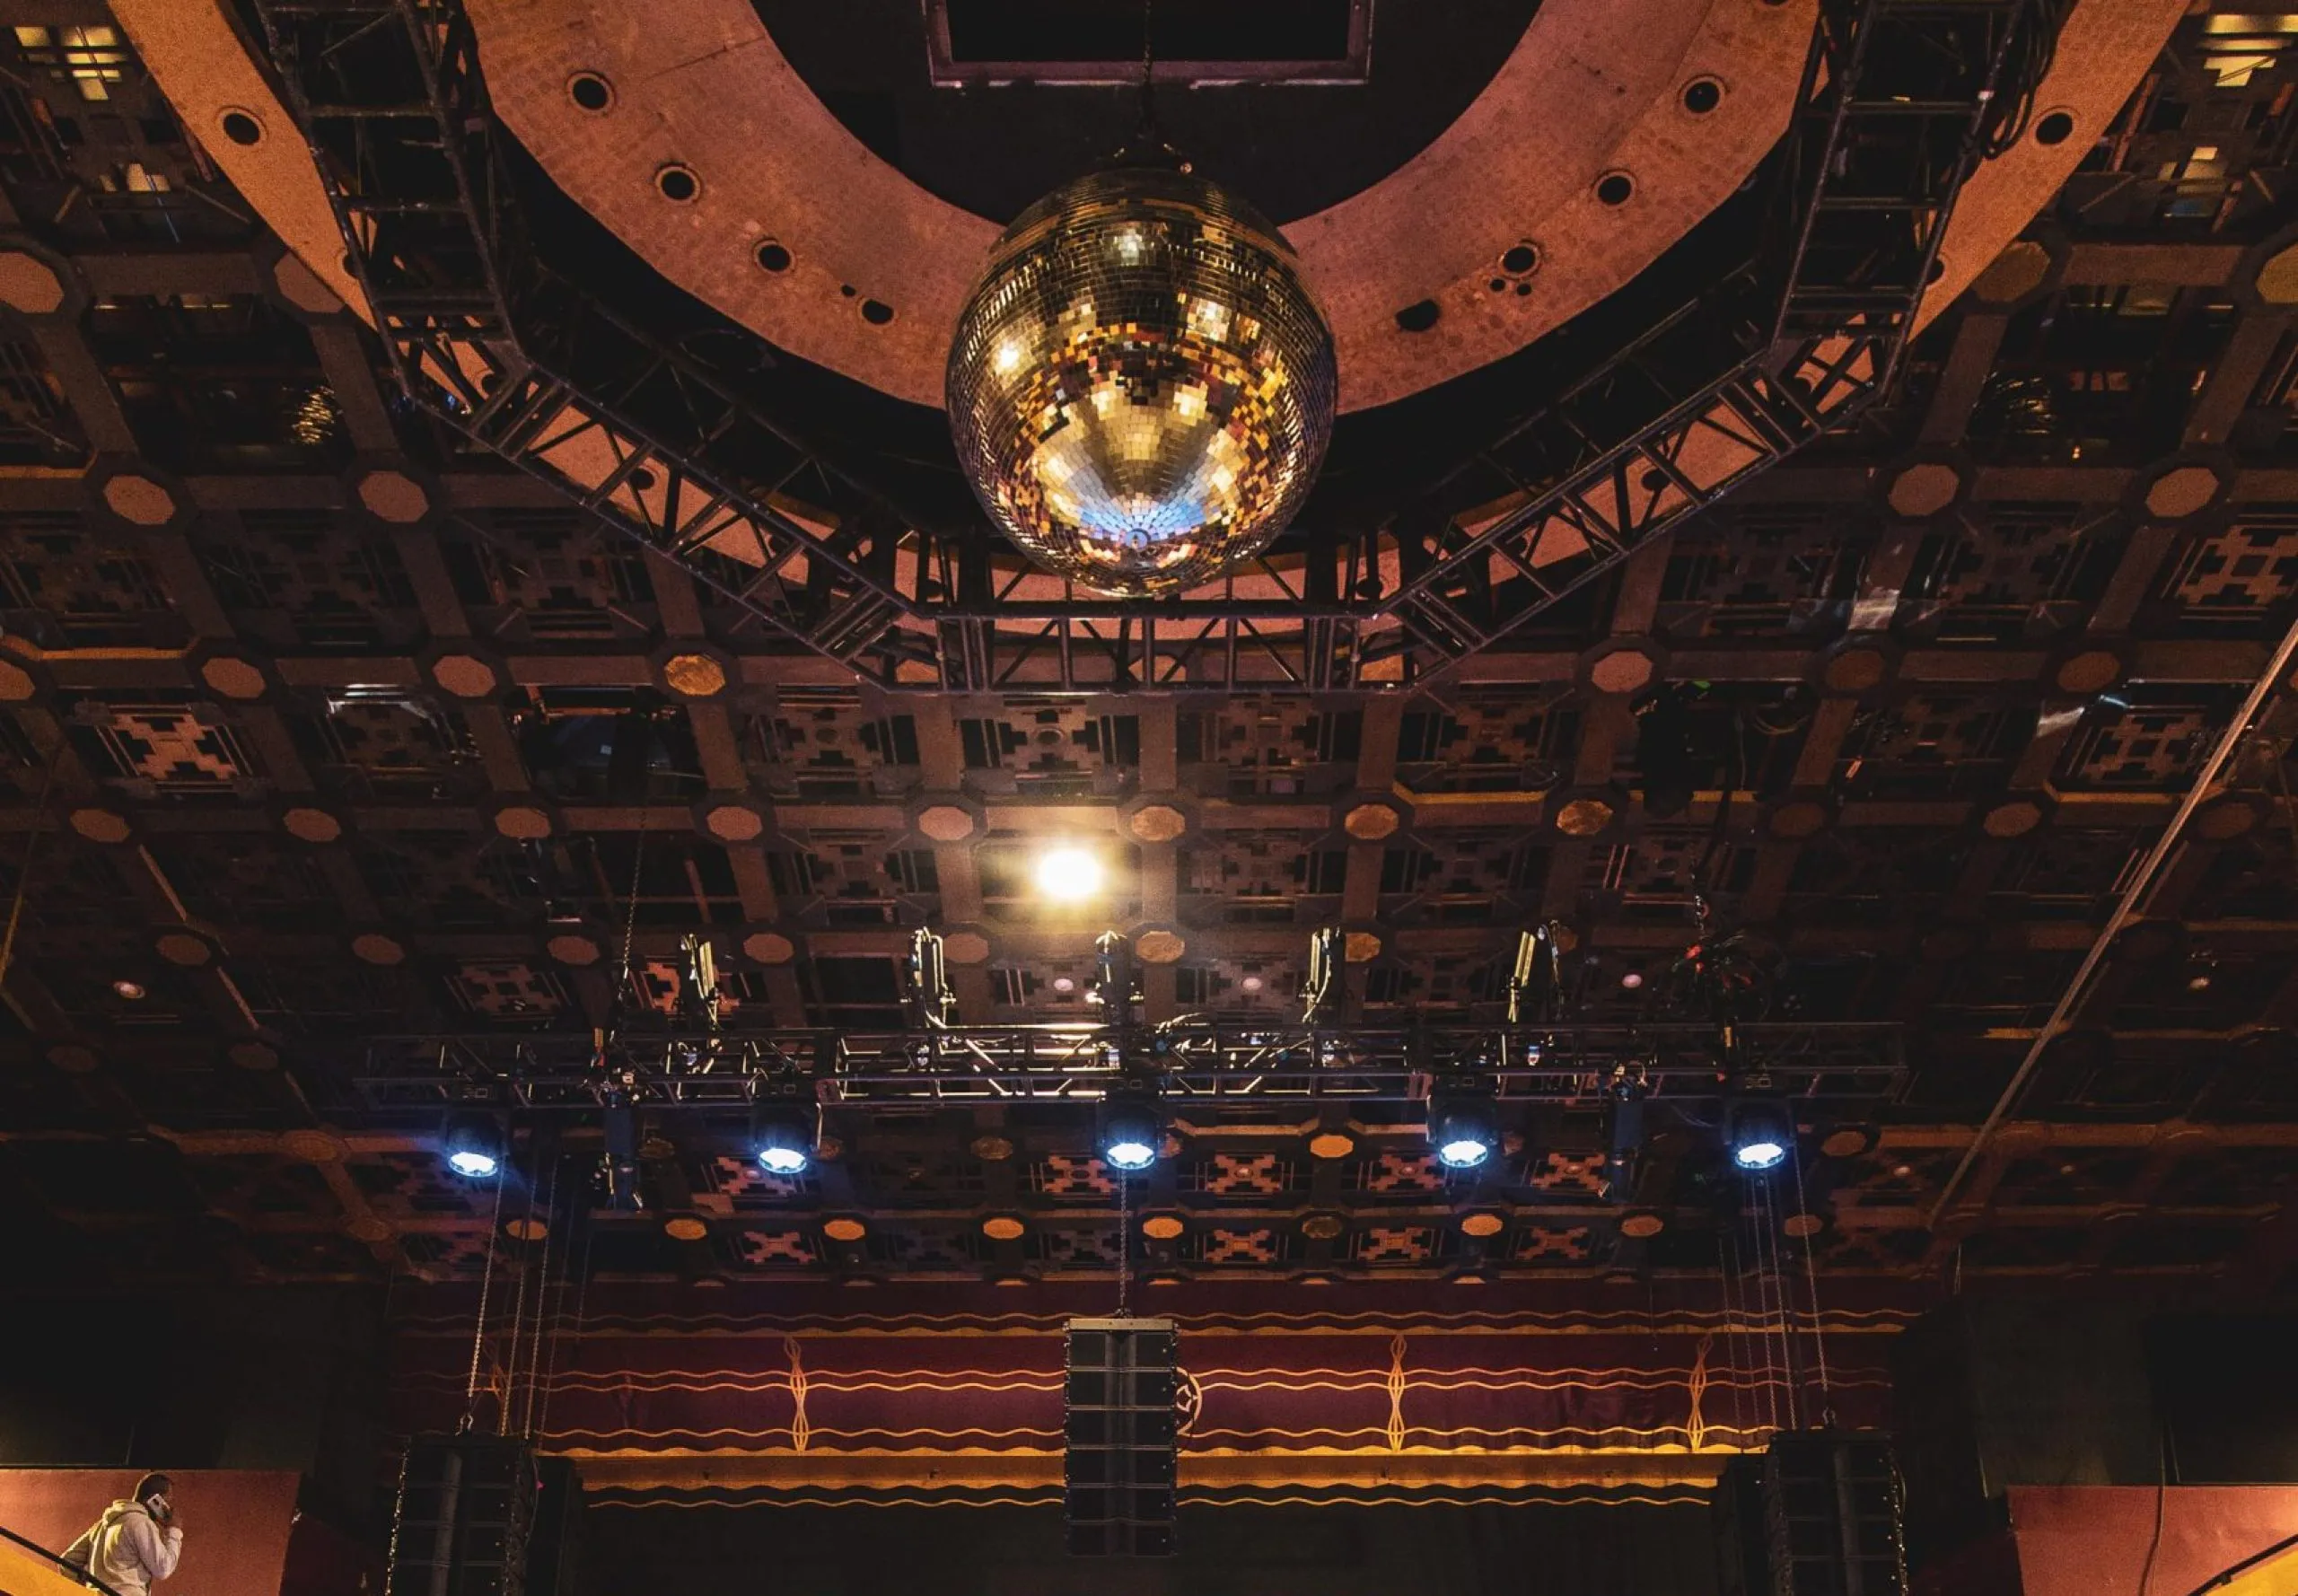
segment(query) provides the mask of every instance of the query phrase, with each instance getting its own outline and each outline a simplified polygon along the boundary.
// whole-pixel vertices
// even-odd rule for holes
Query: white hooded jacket
[[[180,1526],[160,1527],[144,1504],[123,1498],[113,1503],[92,1526],[63,1554],[66,1561],[83,1567],[120,1596],[147,1596],[152,1583],[172,1575],[180,1558],[182,1533]]]

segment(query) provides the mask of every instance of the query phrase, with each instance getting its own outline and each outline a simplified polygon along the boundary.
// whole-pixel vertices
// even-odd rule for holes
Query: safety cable
[[[1131,1281],[1131,1180],[1124,1171],[1117,1171],[1120,1204],[1120,1227],[1118,1278],[1118,1290],[1117,1317],[1122,1319],[1131,1318],[1129,1296]]]
[[[530,1438],[533,1437],[538,1387],[540,1379],[544,1325],[550,1316],[548,1308],[550,1282],[550,1258],[553,1242],[557,1239],[556,1197],[561,1163],[555,1146],[548,1166],[548,1184],[541,1200],[545,1224],[530,1353],[527,1361],[528,1379],[521,1433]],[[539,1165],[542,1156],[538,1149],[536,1160]],[[561,1246],[563,1276],[565,1248]]]
[[[500,1228],[504,1191],[509,1160],[506,1156],[497,1162],[494,1200],[469,1367],[466,1390],[466,1407],[459,1430],[467,1433],[475,1428],[478,1388],[490,1302],[497,1239]]]
[[[13,953],[38,847],[46,829],[48,802],[57,770],[68,745],[60,736],[48,761],[40,789],[5,925],[4,935],[0,935],[0,985],[4,985],[13,960]]]
[[[1831,1382],[1816,1274],[1816,1229],[1800,1239],[1803,1245],[1803,1260],[1811,1304],[1811,1328],[1820,1399],[1820,1415],[1822,1425],[1832,1429],[1837,1420],[1832,1400]],[[1792,1149],[1799,1214],[1811,1219],[1798,1149]]]
[[[529,1281],[532,1272],[530,1260],[522,1257],[519,1261],[517,1282],[497,1427],[498,1435],[510,1434],[512,1408],[517,1395],[517,1384]],[[526,1209],[519,1239],[523,1244],[531,1237],[538,1185],[535,1171],[531,1170],[526,1181]],[[539,1158],[538,1143],[530,1142],[530,1159]]]

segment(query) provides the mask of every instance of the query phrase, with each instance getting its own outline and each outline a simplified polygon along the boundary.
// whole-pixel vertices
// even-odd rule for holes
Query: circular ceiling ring
[[[1363,192],[1283,229],[1333,324],[1346,410],[1393,401],[1510,355],[1622,285],[1738,189],[1787,126],[1816,15],[1816,0],[1546,0],[1484,92],[1425,149]],[[1005,218],[979,217],[936,197],[863,145],[800,79],[747,0],[664,0],[640,9],[566,0],[468,0],[493,108],[553,181],[667,278],[783,349],[903,399],[938,405],[951,334]],[[1545,255],[1537,286],[1494,296],[1490,264],[1538,226]],[[708,182],[687,215],[666,220],[649,184],[667,161],[689,162]],[[874,330],[831,310],[844,286],[901,307],[899,323]],[[587,113],[570,101],[565,84],[583,71],[616,85],[610,110]],[[1701,116],[1684,113],[1684,84],[1729,76],[1733,91]],[[1634,171],[1638,204],[1606,206],[1586,197],[1614,170]],[[794,268],[762,277],[753,251],[768,234],[791,251]]]
[[[1495,357],[1469,358],[1469,349],[1513,351],[1562,319],[1556,308],[1590,303],[1627,279],[1618,262],[1574,285],[1572,258],[1552,252],[1583,233],[1598,206],[1583,180],[1575,200],[1539,222],[1539,293],[1493,294],[1489,263],[1522,240],[1530,223],[1505,219],[1486,255],[1443,264],[1446,286],[1382,303],[1368,341],[1399,365],[1423,359],[1449,376]],[[187,127],[216,127],[234,109],[273,128],[293,124],[230,16],[227,0],[114,0],[113,13]],[[2068,116],[2076,129],[2109,127],[2184,13],[2183,0],[2075,0],[2036,104]],[[1943,245],[1947,268],[1925,299],[1920,322],[1927,322],[1985,269],[2048,203],[2086,153],[2080,136],[2051,144],[2030,136],[1985,165],[1966,186]],[[338,230],[308,151],[298,139],[267,137],[250,146],[219,137],[208,153],[283,241],[353,311],[373,321],[364,297],[346,265]],[[776,282],[798,277],[803,241],[785,236],[769,217],[750,222],[729,269]],[[882,302],[903,304],[902,339],[847,316],[823,318],[855,346],[890,358],[913,358],[916,331],[934,320],[938,308],[909,294]],[[1654,92],[1659,107],[1706,136],[1715,118],[1684,116],[1675,86],[1698,75],[1701,64],[1680,54]],[[582,60],[570,65],[551,92],[566,115],[610,126],[624,118],[578,110],[563,87],[573,74],[601,69]],[[908,380],[923,402],[935,402],[944,347],[933,344],[931,359]],[[848,155],[880,166],[879,179],[908,182],[863,150],[806,94]],[[1807,7],[1741,0],[1741,17],[1797,11],[1799,38],[1811,25]],[[580,13],[565,0],[482,0],[482,9],[499,15],[512,6]],[[1720,59],[1709,69],[1732,84],[1727,106],[1749,97],[1739,63]],[[1480,318],[1514,317],[1504,340],[1490,330],[1462,336]],[[966,217],[978,241],[976,262],[997,231],[995,223]],[[1294,236],[1364,200],[1362,196],[1286,231]],[[1414,162],[1429,161],[1471,120],[1465,116]],[[740,5],[746,36],[767,44],[748,5]],[[1372,402],[1369,390],[1345,390],[1343,408]],[[1410,331],[1399,321],[1425,303],[1425,320]],[[949,326],[972,279],[947,300]],[[660,201],[647,186],[640,190],[659,224]],[[1653,217],[1671,207],[1642,205],[1623,209]],[[597,23],[576,13],[578,43]],[[1539,14],[1559,18],[1569,7],[1559,0]],[[1344,384],[1352,375],[1348,344],[1343,346]],[[834,285],[851,282],[825,267]]]
[[[188,127],[215,127],[226,110],[242,110],[275,129],[293,123],[231,19],[225,0],[113,0],[113,10],[153,75]],[[2183,0],[2076,0],[2036,105],[2069,115],[2078,129],[2109,127],[2184,11]],[[2082,139],[2071,137],[2054,145],[2030,136],[1983,167],[1965,187],[1944,242],[1945,269],[1925,298],[1917,325],[1929,321],[1985,269],[2051,199],[2087,151]],[[340,234],[308,150],[298,138],[267,137],[250,146],[218,138],[209,154],[296,257],[352,311],[372,322],[372,311],[346,265]],[[1425,297],[1426,322],[1408,333],[1399,311],[1386,312],[1396,336],[1434,347],[1491,303],[1514,300],[1488,291],[1494,260],[1520,243],[1535,243],[1534,282],[1551,281],[1557,272],[1556,241],[1589,224],[1601,206],[1585,182],[1575,201],[1546,221],[1536,241],[1511,232],[1495,242],[1492,255],[1469,263],[1457,294]],[[738,258],[754,277],[803,259],[786,243],[768,260],[761,226]],[[855,333],[884,338],[887,332],[849,311],[838,319]],[[1672,84],[1662,87],[1662,103],[1681,125],[1702,120],[1684,114]],[[1059,579],[1030,572],[1026,597]],[[916,327],[913,300],[894,327]],[[643,181],[640,189],[661,215],[661,201]],[[841,297],[851,301],[857,291],[840,279]],[[1649,213],[1664,206],[1630,206],[1626,213]],[[1734,75],[1732,101],[1740,99],[1741,80]],[[1494,516],[1510,507],[1504,503],[1484,508]]]

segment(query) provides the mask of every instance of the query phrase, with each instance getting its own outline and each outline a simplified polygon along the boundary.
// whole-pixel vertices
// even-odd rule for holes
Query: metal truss
[[[1446,665],[1495,645],[1572,592],[1821,434],[1841,428],[1890,389],[1961,186],[2017,116],[2048,58],[2066,5],[2056,0],[1823,0],[1767,238],[1791,241],[1782,258],[1724,277],[1483,453],[1475,465],[1489,487],[1511,487],[1529,496],[1491,524],[1469,534],[1447,521],[1382,608],[1404,619],[1414,642]]]
[[[1960,185],[2017,118],[2046,61],[2066,0],[1824,0],[1758,256],[1710,273],[1705,289],[1492,443],[1445,486],[1445,503],[1511,496],[1515,506],[1474,530],[1441,513],[1424,532],[1399,517],[1385,578],[1379,535],[1315,545],[1297,573],[1261,560],[1232,575],[1224,592],[1150,603],[1076,597],[1031,604],[996,587],[982,528],[944,536],[872,495],[863,478],[701,358],[656,339],[539,261],[528,243],[461,0],[254,0],[401,380],[417,400],[472,443],[552,483],[617,531],[678,561],[780,638],[828,656],[888,688],[1083,692],[1233,689],[1243,683],[1325,690],[1407,688],[1504,641],[1552,605],[1771,465],[1859,414],[1890,387]]]
[[[773,1030],[752,1033],[623,1035],[600,1048],[589,1032],[503,1032],[375,1038],[360,1043],[355,1056],[312,1056],[304,1064],[350,1089],[364,1108],[387,1110],[483,1102],[530,1110],[593,1109],[610,1084],[637,1103],[687,1109],[741,1109],[762,1083],[808,1087],[827,1106],[1099,1101],[1113,1087],[1155,1086],[1178,1113],[1191,1104],[1350,1100],[1407,1101],[1426,1096],[1432,1081],[1471,1079],[1523,1104],[1597,1106],[1618,1070],[1655,1100],[1715,1101],[1723,1090],[1716,1027],[1700,1023],[1531,1027],[1235,1025],[1188,1020],[1157,1028],[1026,1025]],[[1872,1109],[1896,1096],[1905,1074],[1900,1028],[1890,1023],[1759,1023],[1734,1030],[1739,1080],[1767,1079],[1769,1089],[1836,1112]]]
[[[808,525],[776,498],[786,488],[838,487],[844,500],[864,495],[817,448],[741,395],[705,363],[665,346],[540,263],[528,243],[479,69],[472,25],[460,0],[256,0],[271,55],[305,133],[384,343],[408,393],[472,443],[549,482],[615,531],[677,561],[782,637],[890,681],[906,657],[931,664],[932,627],[907,633],[893,623],[915,610],[890,579],[901,519],[874,502],[833,526]]]

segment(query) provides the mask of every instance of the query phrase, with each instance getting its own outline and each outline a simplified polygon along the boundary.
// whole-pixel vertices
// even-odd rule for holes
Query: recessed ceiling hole
[[[788,269],[792,263],[792,254],[786,247],[773,240],[760,241],[753,254],[757,263],[764,270],[774,273],[780,273]]]
[[[1508,279],[1503,277],[1495,277],[1489,280],[1488,287],[1491,292],[1497,293],[1504,292],[1509,286]]]
[[[1609,206],[1623,206],[1632,197],[1635,188],[1633,178],[1627,173],[1616,171],[1605,175],[1597,183],[1595,192],[1601,202]]]
[[[1400,329],[1408,333],[1426,332],[1435,326],[1441,315],[1441,309],[1434,299],[1425,299],[1395,312],[1395,322]]]
[[[1504,271],[1513,276],[1522,276],[1533,271],[1539,264],[1539,254],[1536,247],[1527,241],[1511,248],[1502,256],[1501,265]]]
[[[583,110],[594,113],[604,111],[612,102],[612,92],[608,80],[596,73],[585,72],[574,75],[568,82],[568,93],[574,104]]]
[[[642,467],[631,471],[627,479],[630,487],[638,491],[643,492],[653,488],[656,482],[655,475],[651,469]]]
[[[1946,263],[1943,258],[1934,258],[1927,271],[1925,278],[1926,284],[1936,283],[1943,278],[1946,271]]]
[[[1518,297],[1529,297],[1532,292],[1532,285],[1528,282],[1519,282],[1515,287],[1515,292]]]
[[[2035,138],[2039,145],[2053,146],[2065,143],[2074,131],[2074,123],[2072,115],[2063,110],[2048,112],[2038,120],[2035,130]]]
[[[1669,485],[1669,479],[1664,472],[1655,469],[1645,472],[1641,478],[1641,486],[1645,491],[1655,494],[1663,490]]]
[[[659,192],[666,198],[675,203],[686,203],[694,199],[699,192],[699,179],[691,169],[681,164],[673,163],[663,167],[656,173],[655,183]]]
[[[863,300],[860,309],[864,320],[872,325],[881,326],[888,324],[894,319],[894,311],[891,306],[873,298]]]
[[[1682,93],[1682,103],[1687,111],[1696,115],[1705,115],[1715,110],[1723,99],[1723,88],[1719,81],[1712,77],[1702,77],[1693,81],[1686,86]]]
[[[262,127],[256,118],[244,110],[232,110],[223,113],[220,124],[224,133],[231,142],[242,146],[251,146],[260,142],[264,135]]]
[[[852,298],[855,296],[857,291],[850,285],[842,285],[839,289],[841,295],[847,298]]]

